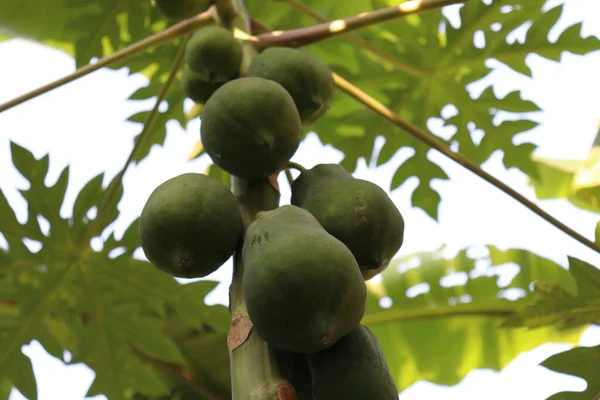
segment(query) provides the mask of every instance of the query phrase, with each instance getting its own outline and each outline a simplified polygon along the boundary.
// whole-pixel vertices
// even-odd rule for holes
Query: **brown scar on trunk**
[[[243,344],[247,339],[253,327],[253,324],[249,317],[244,315],[239,314],[234,316],[231,323],[231,326],[228,333],[227,341],[229,350],[232,351]]]
[[[276,391],[277,400],[295,400],[297,399],[296,395],[295,390],[291,383],[287,382],[285,382],[278,385]]]

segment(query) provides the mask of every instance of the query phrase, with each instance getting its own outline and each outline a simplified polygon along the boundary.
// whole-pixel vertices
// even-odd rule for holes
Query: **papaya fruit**
[[[166,17],[173,20],[180,20],[192,17],[207,10],[211,6],[214,1],[212,0],[155,0],[155,6],[160,13]]]
[[[285,205],[276,209],[259,213],[257,218],[248,228],[242,250],[242,256],[245,267],[243,279],[244,296],[249,316],[258,335],[268,343],[277,348],[297,353],[308,354],[328,348],[359,324],[364,314],[366,299],[366,286],[355,259],[345,245],[326,232],[309,212],[291,205]]]
[[[386,268],[403,243],[405,223],[402,215],[385,191],[372,182],[355,178],[338,164],[319,164],[312,169],[302,172],[292,185],[291,203],[309,211],[329,233],[344,243],[353,253],[366,280],[370,279]]]
[[[242,47],[239,41],[234,37],[232,32],[222,27],[216,25],[212,25],[200,29],[193,34],[186,45],[185,62],[191,70],[201,79],[208,82],[224,82],[239,76],[239,72],[242,61],[243,55]]]
[[[248,68],[247,77],[260,77],[278,82],[290,93],[297,107],[304,126],[313,124],[324,115],[330,106],[334,91],[334,85],[330,68],[319,58],[305,51],[293,48],[281,47],[272,47],[266,49],[254,57]]]
[[[390,373],[384,354],[376,337],[369,328],[361,324],[330,348],[318,353],[308,355],[308,362],[313,381],[312,388],[314,400],[398,400],[398,392],[397,387]]]
[[[242,217],[236,198],[224,184],[203,174],[195,173],[185,173],[169,179],[157,186],[150,195],[142,210],[139,222],[139,236],[142,248],[149,261],[159,269],[179,278],[196,278],[203,277],[217,270],[233,253],[242,236]]]
[[[206,102],[219,87],[222,86],[223,82],[208,82],[202,79],[198,75],[191,71],[187,65],[184,65],[183,69],[183,73],[181,81],[181,86],[186,96],[198,104],[205,104]]]
[[[297,150],[302,136],[302,129],[300,118],[290,95],[279,83],[261,78],[242,77],[225,83],[207,101],[202,111],[200,133],[202,143],[206,152],[217,165],[232,175],[246,179],[265,178],[281,170]]]

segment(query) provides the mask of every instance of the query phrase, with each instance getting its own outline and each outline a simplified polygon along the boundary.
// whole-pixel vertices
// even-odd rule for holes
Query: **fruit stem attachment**
[[[73,81],[99,69],[116,63],[143,52],[150,48],[158,46],[190,33],[194,31],[215,17],[215,7],[211,6],[208,10],[193,17],[182,21],[160,32],[154,34],[129,46],[117,51],[110,55],[99,60],[95,63],[86,65],[79,68],[73,73],[18,97],[0,105],[0,113]]]
[[[399,5],[362,13],[358,15],[347,18],[324,23],[308,27],[283,31],[276,31],[258,35],[253,42],[258,51],[264,50],[266,48],[275,46],[298,47],[308,45],[362,28],[381,23],[386,21],[443,7],[449,5],[464,3],[470,0],[409,0]]]
[[[475,163],[460,153],[452,151],[447,145],[430,133],[409,122],[398,115],[381,103],[337,74],[333,73],[334,82],[337,88],[400,128],[407,132],[418,140],[426,144],[462,166],[519,202],[537,215],[576,240],[593,250],[600,253],[600,245],[590,240],[567,226],[552,216],[537,205],[518,192],[483,170]]]
[[[304,173],[307,169],[301,165],[295,162],[290,161],[286,164],[285,168],[287,169],[288,168],[295,169],[302,173],[303,171]]]

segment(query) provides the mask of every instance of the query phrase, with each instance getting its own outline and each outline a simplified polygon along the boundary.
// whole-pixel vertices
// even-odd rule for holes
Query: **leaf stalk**
[[[154,105],[152,109],[148,114],[141,132],[136,139],[132,150],[124,165],[110,183],[107,189],[107,192],[101,204],[99,205],[96,218],[91,223],[86,235],[84,235],[82,243],[86,243],[93,237],[98,234],[97,229],[97,224],[102,220],[104,213],[116,194],[118,189],[122,187],[122,180],[127,170],[135,158],[138,152],[147,139],[149,133],[159,111],[159,106],[166,97],[176,78],[176,74],[184,60],[186,39],[181,44],[177,55],[173,63],[167,79],[159,91]]]
[[[335,85],[345,93],[389,121],[393,124],[409,133],[413,137],[439,152],[494,186],[520,203],[537,215],[574,239],[591,249],[600,253],[600,246],[569,227],[545,211],[532,201],[482,169],[475,163],[460,153],[452,151],[447,145],[433,135],[399,116],[374,98],[358,88],[340,76],[334,73],[333,76]]]
[[[448,5],[464,3],[470,0],[410,0],[397,6],[380,9],[350,17],[303,28],[281,31],[274,31],[256,36],[253,42],[258,51],[264,50],[266,48],[276,46],[299,47],[308,45],[362,28],[381,23],[386,21],[443,7]]]
[[[347,41],[355,45],[372,54],[381,60],[387,63],[399,71],[401,71],[409,75],[417,77],[424,77],[431,76],[433,71],[423,70],[402,62],[388,53],[372,45],[366,40],[355,32],[345,32],[343,35]],[[311,17],[317,21],[323,23],[332,23],[325,16],[312,9],[305,4],[297,0],[281,0],[288,4],[291,7]]]

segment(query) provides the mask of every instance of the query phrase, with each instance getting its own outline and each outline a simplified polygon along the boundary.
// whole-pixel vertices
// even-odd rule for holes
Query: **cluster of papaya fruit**
[[[355,178],[338,164],[320,164],[301,173],[292,185],[291,204],[262,212],[245,228],[239,203],[226,185],[203,174],[186,173],[167,180],[152,192],[143,208],[139,222],[140,243],[148,260],[158,268],[176,277],[191,278],[203,277],[217,270],[239,249],[244,266],[243,289],[248,315],[258,336],[277,349],[295,358],[288,374],[300,400],[372,399],[377,400],[397,399],[398,392],[376,337],[361,321],[365,312],[367,293],[365,282],[386,268],[403,243],[404,219],[384,190],[371,182]],[[244,179],[265,179],[281,171],[297,150],[302,137],[302,128],[320,119],[328,110],[334,90],[330,69],[322,60],[302,50],[280,47],[269,48],[252,58],[246,71],[241,71],[243,53],[241,45],[231,32],[219,26],[208,26],[197,31],[188,41],[182,82],[186,95],[203,105],[200,135],[205,150],[214,163],[232,175]]]

